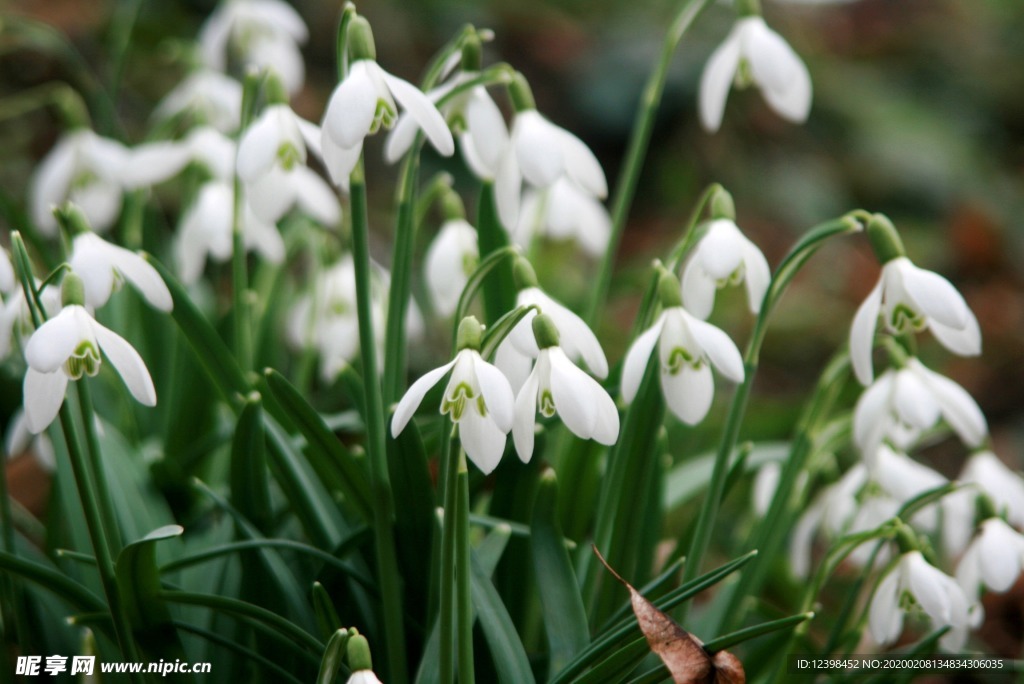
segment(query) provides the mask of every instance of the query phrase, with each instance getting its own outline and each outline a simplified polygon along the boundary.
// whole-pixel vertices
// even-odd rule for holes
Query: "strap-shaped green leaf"
[[[473,553],[471,561],[472,598],[499,677],[499,682],[511,684],[531,684],[535,681],[525,649],[505,606],[500,596],[492,583],[486,570]]]
[[[347,676],[348,672],[343,662],[345,654],[345,650],[349,635],[347,629],[337,629],[330,638],[324,651],[317,679],[317,684],[332,684],[340,671]]]
[[[256,393],[251,393],[247,399],[237,421],[231,449],[230,479],[231,501],[235,508],[258,529],[267,533],[272,516],[269,487],[269,479],[266,462],[265,435],[261,397]]]

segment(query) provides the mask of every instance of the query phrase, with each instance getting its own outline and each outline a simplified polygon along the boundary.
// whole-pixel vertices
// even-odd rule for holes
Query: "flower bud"
[[[541,313],[534,317],[532,324],[534,334],[538,347],[542,349],[558,346],[560,337],[559,332],[552,319],[545,314]]]
[[[866,230],[871,246],[877,258],[881,264],[885,264],[892,260],[906,255],[902,241],[892,222],[883,214],[877,213],[872,215],[871,219],[868,223]]]

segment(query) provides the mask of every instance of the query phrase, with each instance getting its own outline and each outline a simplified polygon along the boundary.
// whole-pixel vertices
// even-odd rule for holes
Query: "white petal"
[[[528,110],[517,114],[513,129],[512,141],[523,177],[535,187],[545,188],[551,185],[563,171],[564,165],[563,155],[559,141],[558,129],[546,120],[535,110]]]
[[[385,143],[384,154],[385,160],[389,163],[394,163],[401,159],[409,150],[412,146],[419,128],[416,122],[409,113],[405,113],[399,117],[388,135]]]
[[[51,237],[57,234],[57,223],[52,213],[52,209],[66,198],[76,171],[79,135],[69,134],[61,138],[36,169],[30,182],[29,191],[29,201],[33,220],[44,235]]]
[[[378,67],[381,76],[394,97],[410,115],[414,118],[437,151],[444,156],[451,156],[454,152],[454,140],[444,118],[426,95],[416,87],[404,80],[387,73]]]
[[[155,390],[151,377],[145,364],[136,350],[126,341],[115,333],[93,320],[93,331],[103,353],[120,375],[134,398],[145,406],[155,406],[157,401]]]
[[[771,272],[767,261],[760,249],[752,242],[744,237],[741,246],[744,264],[746,289],[748,297],[749,308],[753,314],[759,313],[763,300],[771,281]]]
[[[945,590],[949,586],[940,580],[944,576],[942,572],[928,563],[919,552],[911,552],[906,554],[903,560],[907,565],[908,588],[923,609],[933,620],[942,624],[950,624],[953,617],[952,610],[952,600]]]
[[[467,407],[459,423],[459,435],[467,455],[484,474],[490,474],[498,464],[503,454],[506,443],[506,431],[501,430],[489,417],[481,417],[475,407]]]
[[[856,312],[851,328],[849,344],[851,362],[856,376],[862,385],[867,386],[871,384],[873,376],[872,354],[874,345],[874,335],[882,300],[882,279],[880,279]]]
[[[483,88],[474,88],[467,100],[465,114],[467,127],[474,151],[486,169],[490,169],[491,176],[496,171],[509,144],[509,133],[503,117],[499,108]]]
[[[190,148],[180,142],[162,141],[139,145],[132,149],[130,157],[122,174],[123,181],[126,188],[133,189],[151,186],[161,183],[177,175],[188,164],[192,157]]]
[[[276,227],[257,218],[250,210],[245,215],[243,228],[245,245],[247,249],[254,249],[265,259],[271,263],[281,263],[285,255],[285,246],[282,238]]]
[[[687,319],[687,324],[691,333],[715,368],[732,381],[738,383],[742,382],[745,376],[743,359],[735,344],[725,332],[714,326],[689,315],[684,311],[680,310]]]
[[[361,140],[354,148],[343,148],[331,140],[325,137],[323,144],[323,155],[324,163],[334,184],[348,193],[350,175],[358,162],[362,151],[362,144]]]
[[[987,435],[987,423],[983,413],[969,393],[957,383],[937,373],[932,372],[915,360],[911,360],[915,368],[924,374],[926,381],[939,405],[944,418],[968,446],[978,447]]]
[[[980,327],[972,311],[967,311],[968,319],[964,328],[958,329],[946,326],[934,320],[929,321],[929,327],[935,337],[945,348],[954,353],[963,356],[976,356],[981,353],[982,345]]]
[[[327,154],[328,138],[332,139],[340,147],[350,149],[361,143],[370,130],[375,114],[378,100],[380,96],[367,69],[368,60],[360,60],[352,64],[348,76],[335,89],[329,101],[322,124],[324,153]]]
[[[702,74],[699,89],[699,112],[702,125],[708,132],[716,132],[720,127],[728,94],[738,67],[740,58],[740,42],[737,28],[734,28],[724,42],[712,53]]]
[[[695,254],[688,262],[683,273],[681,289],[684,304],[686,309],[697,318],[706,319],[711,313],[713,309],[717,287],[715,281],[703,270]]]
[[[589,439],[593,436],[597,416],[596,405],[592,397],[598,392],[603,391],[595,381],[572,363],[561,349],[555,347],[547,350],[550,362],[551,391],[556,410],[563,422],[570,431],[584,439]]]
[[[527,463],[531,460],[533,453],[537,398],[539,387],[538,368],[536,365],[519,391],[515,401],[514,422],[512,431],[515,448],[521,461]]]
[[[500,163],[494,183],[495,199],[500,220],[505,229],[510,231],[517,225],[520,208],[520,194],[522,186],[522,177],[515,151],[509,145]]]
[[[856,405],[853,420],[853,428],[854,440],[859,448],[866,449],[872,442],[872,436],[876,434],[883,416],[887,413],[894,379],[894,372],[887,371],[863,392]]]
[[[712,371],[706,363],[696,370],[689,366],[684,366],[676,375],[662,371],[661,380],[664,397],[669,408],[680,420],[689,425],[696,425],[705,417],[712,403],[714,391]]]
[[[246,200],[253,213],[261,220],[268,223],[276,223],[288,210],[295,202],[298,189],[298,180],[293,176],[294,170],[290,172],[275,165],[245,185]]]
[[[314,219],[326,226],[330,227],[339,225],[341,220],[341,208],[335,191],[318,175],[306,166],[300,166],[293,169],[297,192],[297,203],[301,210],[308,214]]]
[[[410,386],[395,409],[391,424],[391,432],[393,437],[397,437],[402,431],[412,417],[428,391],[441,380],[444,375],[454,366],[458,357],[450,362],[425,374]]]
[[[725,219],[720,219],[713,222],[699,245],[696,258],[707,273],[717,281],[723,281],[731,276],[740,266],[743,261],[743,253],[741,248],[743,237],[735,223]]]
[[[474,371],[479,382],[486,406],[495,425],[505,434],[512,429],[514,418],[514,397],[508,380],[496,367],[485,361],[477,354],[473,361]]]
[[[530,356],[524,354],[516,348],[514,344],[507,338],[500,344],[495,354],[495,365],[509,381],[512,389],[518,395],[530,374],[532,366],[532,360]]]
[[[621,390],[623,398],[627,403],[632,402],[636,395],[647,367],[651,355],[661,333],[664,317],[663,312],[653,325],[637,337],[627,352],[623,365],[621,380]]]
[[[151,306],[161,311],[170,312],[173,307],[172,297],[166,285],[155,268],[139,255],[117,246],[113,246],[119,255],[116,267],[128,282],[132,284]]]
[[[985,521],[981,535],[975,542],[980,548],[981,560],[980,566],[981,576],[986,586],[996,592],[1003,592],[1009,589],[1021,574],[1021,546],[1022,540],[1019,534],[999,519],[993,518]]]
[[[51,373],[41,373],[30,367],[26,372],[23,386],[25,417],[28,429],[34,434],[38,434],[45,430],[55,418],[64,400],[68,378],[61,369]]]
[[[592,438],[599,443],[609,446],[615,443],[618,437],[620,425],[618,410],[611,396],[596,381],[592,384],[597,388],[593,393],[592,397],[596,405],[597,417]]]
[[[751,24],[748,36],[748,58],[754,80],[760,85],[764,97],[775,111],[788,120],[798,123],[805,121],[810,110],[812,89],[810,76],[802,60],[780,35],[766,26],[761,19],[755,18],[756,24]]]
[[[119,184],[101,180],[96,180],[85,185],[72,188],[68,199],[79,207],[88,219],[89,223],[96,232],[104,232],[109,229],[119,215],[122,204],[122,190]]]
[[[13,291],[16,285],[16,279],[12,264],[6,251],[0,247],[0,292],[7,294]]]
[[[896,374],[893,390],[892,401],[893,406],[902,421],[920,430],[925,430],[937,423],[940,413],[940,408],[928,388],[914,372],[904,369]]]
[[[899,606],[900,571],[898,567],[888,573],[879,584],[871,601],[869,612],[869,628],[874,639],[881,645],[886,645],[896,640],[902,632],[903,622],[903,613]]]
[[[304,119],[298,116],[294,117],[301,138],[307,149],[313,153],[317,158],[323,159],[322,144],[323,133],[320,126]]]
[[[265,110],[260,117],[247,128],[239,143],[236,166],[238,176],[246,183],[252,183],[271,170],[275,165],[280,147],[285,142],[279,113],[274,106]]]
[[[580,356],[594,375],[600,378],[607,378],[608,370],[607,360],[597,338],[584,321],[573,312],[548,296],[537,288],[530,288],[520,292],[521,304],[535,303],[540,307],[542,312],[550,316],[554,322],[561,336],[560,345],[571,359]]]
[[[969,309],[963,298],[953,285],[945,278],[933,272],[916,267],[906,258],[896,260],[898,272],[901,278],[901,284],[919,311],[927,317],[949,327],[961,329],[967,325]]]
[[[573,134],[562,128],[556,127],[564,156],[566,173],[574,181],[584,190],[591,195],[598,198],[605,198],[608,192],[607,183],[603,170],[599,162],[589,147]]]
[[[82,306],[68,306],[61,310],[59,314],[41,325],[32,335],[27,344],[24,351],[26,361],[30,367],[41,373],[52,373],[63,365],[82,341],[91,338],[82,317],[89,318]]]

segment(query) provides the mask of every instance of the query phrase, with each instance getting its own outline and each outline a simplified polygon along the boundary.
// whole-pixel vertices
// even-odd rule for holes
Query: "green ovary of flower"
[[[374,116],[371,126],[370,133],[375,134],[382,127],[386,130],[390,130],[393,126],[397,117],[397,112],[394,105],[382,99],[378,99]]]
[[[71,183],[71,188],[74,190],[86,188],[96,183],[99,179],[97,175],[90,171],[84,170],[75,175]]]
[[[671,375],[676,375],[680,372],[687,366],[698,369],[703,365],[703,359],[695,356],[685,349],[680,347],[673,348],[665,365],[665,370]]]
[[[289,142],[286,142],[281,144],[277,151],[277,157],[282,169],[289,171],[302,162],[301,155],[296,146]]]
[[[101,363],[101,358],[98,350],[90,341],[82,341],[76,348],[73,354],[68,359],[65,364],[65,370],[67,374],[71,379],[78,380],[84,375],[91,377],[98,373]]]
[[[462,257],[462,270],[466,275],[470,275],[475,271],[478,264],[478,259],[476,255],[472,253],[464,253]]]
[[[746,58],[741,58],[734,79],[734,84],[737,89],[744,89],[749,87],[755,83],[752,70],[749,62]]]

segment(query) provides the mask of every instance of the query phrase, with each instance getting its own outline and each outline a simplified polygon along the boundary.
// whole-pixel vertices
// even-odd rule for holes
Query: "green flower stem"
[[[475,680],[473,648],[473,604],[471,598],[469,528],[469,496],[467,463],[464,450],[460,447],[458,455],[456,505],[454,513],[456,532],[455,546],[456,564],[455,569],[459,684],[472,684]]]
[[[800,420],[791,451],[783,467],[778,485],[768,510],[759,522],[750,538],[752,547],[761,550],[760,556],[744,568],[737,583],[728,587],[727,609],[722,612],[723,620],[718,631],[731,630],[741,623],[745,613],[745,597],[758,594],[767,576],[770,564],[766,559],[774,560],[791,529],[788,523],[797,506],[794,493],[801,474],[807,470],[808,460],[814,453],[815,435],[822,421],[828,414],[849,375],[850,364],[848,354],[843,350],[835,355],[820,378]]]
[[[78,392],[79,408],[91,471],[91,476],[96,488],[100,510],[112,557],[116,557],[120,552],[122,546],[117,519],[110,496],[110,489],[101,457],[102,453],[95,429],[95,415],[90,388],[84,378],[75,384]]]
[[[833,236],[862,230],[862,223],[855,216],[848,215],[819,225],[807,232],[784,259],[773,275],[765,296],[744,356],[745,376],[734,395],[714,464],[711,478],[690,546],[684,571],[684,581],[692,579],[699,574],[703,556],[709,545],[714,525],[724,492],[731,456],[735,448],[750,392],[759,362],[759,355],[766,331],[769,317],[790,282],[810,256],[829,238]],[[685,619],[685,607],[679,621]]]
[[[457,450],[449,431],[449,421],[445,418],[442,425],[442,443],[441,447],[442,479],[444,483],[444,512],[442,528],[439,575],[440,580],[439,617],[440,638],[439,661],[440,684],[450,684],[454,681],[455,647],[455,619],[456,603],[454,583],[455,574],[456,518],[458,479]]]
[[[383,613],[389,681],[402,684],[408,679],[401,588],[394,538],[393,505],[386,451],[386,426],[377,363],[371,299],[372,266],[370,262],[366,192],[361,158],[350,176],[350,190],[352,217],[352,243],[356,282],[357,315],[359,324],[360,353],[365,394],[367,433],[367,453],[370,466],[375,538],[378,559],[377,568],[383,605]]]
[[[141,653],[134,641],[129,620],[122,604],[116,581],[115,569],[109,536],[105,528],[100,497],[105,497],[109,501],[107,492],[99,493],[90,471],[89,458],[77,430],[69,403],[66,399],[60,410],[60,421],[67,445],[75,483],[79,494],[95,556],[102,586],[113,621],[115,635],[123,656],[127,660],[142,662]],[[140,679],[132,676],[136,682]]]
[[[384,382],[384,404],[390,404],[398,400],[404,388],[406,372],[406,320],[410,296],[413,253],[416,234],[415,210],[416,204],[416,189],[423,136],[421,131],[416,137],[410,152],[405,158],[398,193],[398,213],[393,251],[385,337]]]
[[[20,583],[14,577],[3,571],[0,575],[0,598],[4,602],[0,609],[0,646],[6,653],[0,655],[0,665],[7,666],[11,664],[5,659],[10,644],[19,643],[23,652],[32,647],[28,640],[31,633],[25,616]],[[16,556],[15,535],[6,469],[0,463],[0,544],[3,551],[12,556]]]
[[[659,59],[645,86],[634,123],[623,169],[618,179],[613,196],[611,213],[612,221],[611,234],[599,268],[596,282],[585,310],[584,320],[593,328],[602,309],[609,288],[614,261],[639,180],[642,167],[653,130],[654,120],[659,107],[672,57],[686,31],[704,9],[711,4],[711,0],[687,0],[678,13],[667,32]]]

